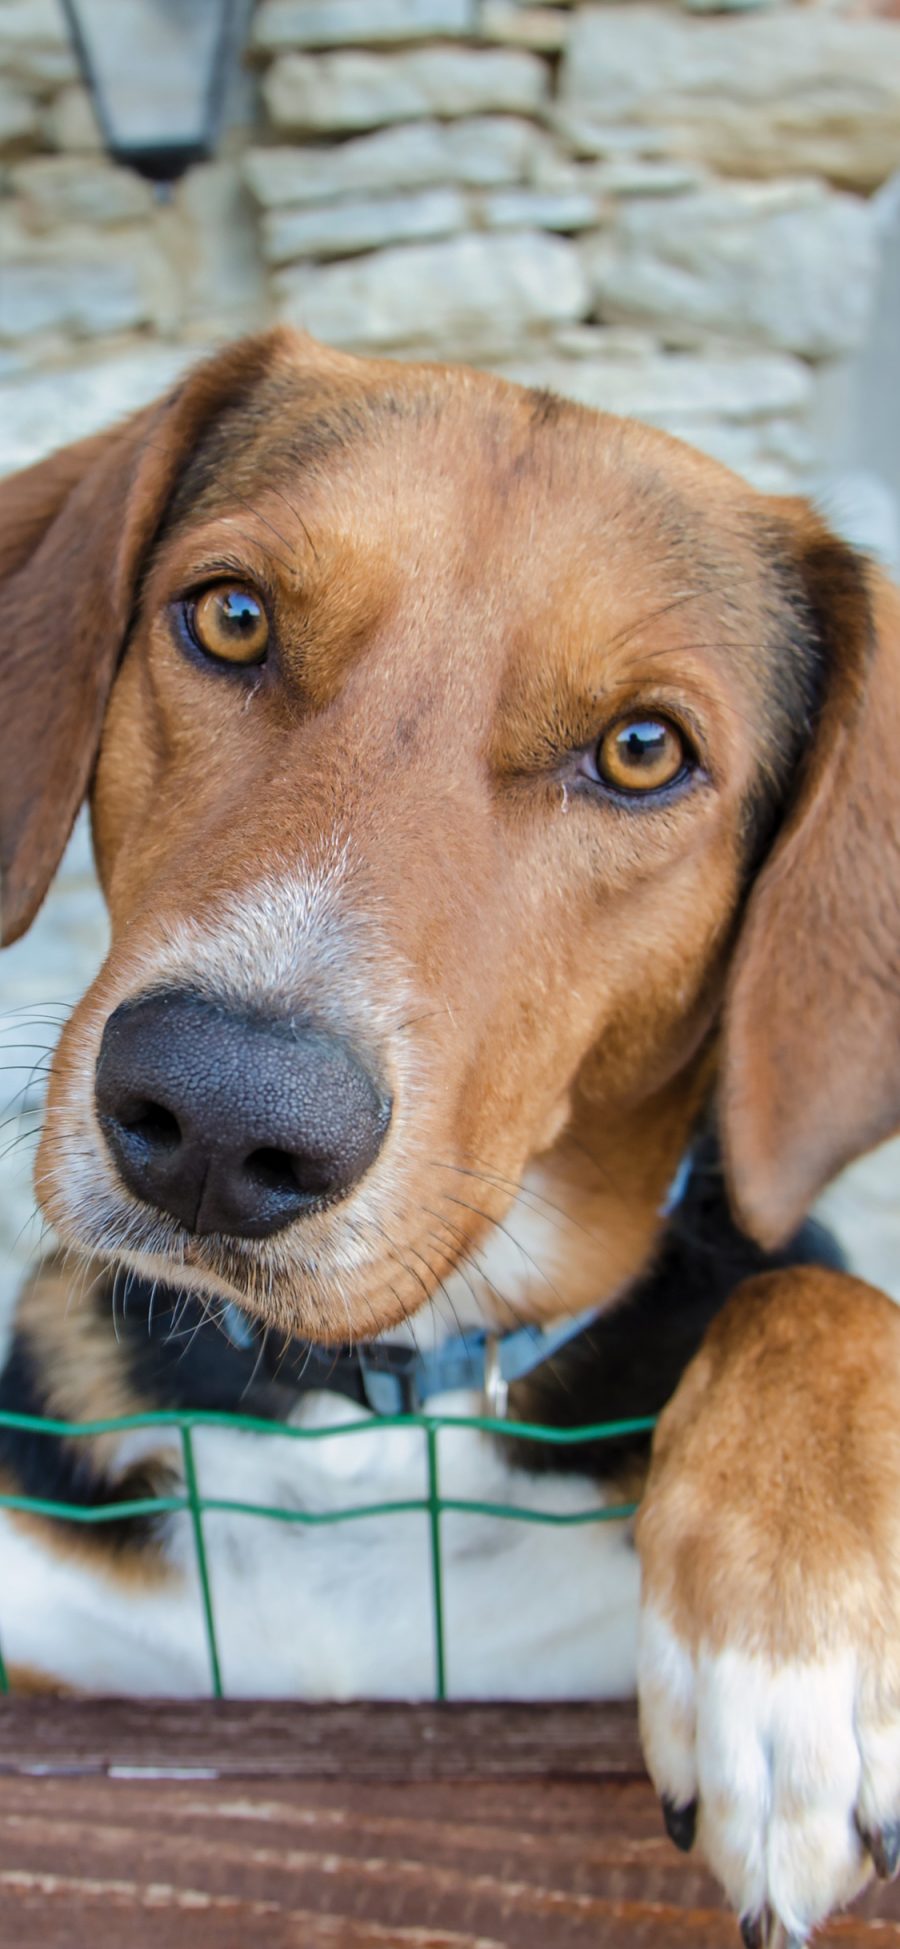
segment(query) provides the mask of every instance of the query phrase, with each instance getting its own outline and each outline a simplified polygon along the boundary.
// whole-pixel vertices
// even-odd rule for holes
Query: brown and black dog
[[[28,927],[88,792],[113,946],[57,1048],[37,1172],[40,1202],[71,1257],[39,1273],[23,1300],[5,1394],[77,1420],[143,1405],[147,1397],[94,1301],[65,1306],[110,1266],[134,1274],[151,1324],[156,1290],[310,1344],[381,1343],[449,1307],[498,1333],[625,1302],[666,1250],[668,1191],[701,1128],[717,1125],[732,1213],[766,1252],[788,1240],[829,1178],[900,1123],[900,599],[800,501],[770,499],[665,435],[461,369],[358,361],[278,331],[217,354],[165,400],[0,487],[0,859],[4,940]],[[637,1532],[642,1568],[639,1680],[647,1760],[682,1841],[695,1835],[757,1943],[807,1930],[897,1853],[900,1810],[900,1321],[886,1299],[841,1273],[806,1267],[742,1283],[713,1325],[663,1417]],[[76,1550],[43,1526],[4,1514],[0,1549],[14,1658],[54,1681],[180,1690],[195,1682],[183,1529]],[[274,1614],[271,1683],[302,1689],[414,1691],[421,1682],[406,1628],[418,1605],[419,1532],[392,1550],[382,1529],[370,1570],[334,1539],[276,1572],[294,1607]],[[562,1580],[523,1553],[502,1616],[462,1547],[459,1628],[471,1641],[457,1689],[478,1694],[515,1666],[529,1613],[554,1647],[583,1580],[579,1652],[560,1651],[561,1690],[627,1687],[638,1595],[627,1540]],[[283,1540],[261,1524],[252,1546],[221,1532],[238,1690],[261,1622],[238,1587],[278,1559]],[[177,1469],[177,1454],[145,1435],[93,1444],[93,1494]],[[452,1464],[471,1491],[524,1473],[484,1441]],[[280,1493],[328,1503],[326,1474],[293,1454]],[[253,1471],[222,1439],[205,1464],[219,1485]],[[413,1481],[421,1458],[393,1428],[392,1481]],[[286,1675],[280,1644],[314,1638],[314,1667]],[[378,1475],[367,1426],[353,1466]],[[631,1368],[653,1358],[636,1331]]]

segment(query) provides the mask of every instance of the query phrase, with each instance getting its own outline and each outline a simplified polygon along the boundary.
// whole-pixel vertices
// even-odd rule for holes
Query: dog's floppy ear
[[[816,1195],[843,1165],[893,1133],[900,1124],[900,595],[871,565],[833,537],[804,504],[787,502],[780,516],[792,555],[794,654],[813,651],[821,660],[821,698],[812,739],[783,827],[752,889],[732,966],[724,1019],[720,1114],[733,1200],[745,1228],[767,1247],[782,1242],[802,1218]]]
[[[178,475],[200,433],[216,411],[243,398],[276,357],[281,337],[277,332],[231,346],[196,369],[173,394],[108,432],[82,441],[0,483],[0,945],[13,941],[29,926],[52,878],[92,775],[108,694],[128,629],[138,575]]]

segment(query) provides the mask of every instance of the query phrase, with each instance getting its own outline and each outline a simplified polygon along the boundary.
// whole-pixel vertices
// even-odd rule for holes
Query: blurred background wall
[[[241,0],[233,71],[216,159],[192,168],[167,197],[107,157],[58,0],[0,0],[0,471],[12,470],[152,397],[208,345],[277,318],[291,321],[346,349],[471,361],[605,408],[647,419],[711,451],[765,489],[812,492],[851,537],[896,563],[900,544],[900,0],[628,0],[601,6],[568,0]],[[0,1299],[38,1242],[30,1214],[29,1152],[57,1008],[81,992],[103,950],[103,921],[82,829],[36,930],[0,962],[0,1100],[9,1097],[0,1153]],[[896,1154],[886,1153],[832,1198],[868,1269],[900,1289]],[[197,0],[116,0],[130,82],[153,95],[152,38],[163,15],[172,29]]]

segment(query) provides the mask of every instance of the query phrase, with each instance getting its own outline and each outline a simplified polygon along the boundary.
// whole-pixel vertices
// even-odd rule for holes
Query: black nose
[[[231,1014],[191,992],[172,990],[121,1005],[107,1020],[97,1064],[95,1086],[97,1111],[105,1139],[122,1179],[137,1197],[174,1217],[193,1232],[259,1237],[274,1233],[311,1209],[346,1195],[378,1155],[390,1118],[390,1104],[348,1044],[308,1026]]]

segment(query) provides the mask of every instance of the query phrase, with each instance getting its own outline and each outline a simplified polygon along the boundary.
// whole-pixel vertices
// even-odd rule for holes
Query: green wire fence
[[[560,1429],[484,1416],[464,1417],[429,1413],[379,1418],[377,1429],[419,1429],[424,1436],[427,1471],[426,1496],[353,1506],[320,1512],[203,1495],[199,1488],[194,1441],[196,1429],[217,1428],[301,1442],[332,1441],[372,1433],[371,1419],[307,1428],[253,1417],[213,1412],[151,1412],[81,1424],[1,1411],[0,1427],[34,1434],[75,1440],[156,1428],[180,1435],[184,1484],[183,1493],[110,1502],[94,1507],[12,1493],[0,1493],[0,1508],[36,1516],[90,1526],[136,1518],[188,1513],[192,1528],[213,1697],[224,1697],[219,1642],[203,1521],[206,1514],[242,1514],[289,1525],[322,1526],[417,1512],[428,1517],[436,1698],[446,1699],[446,1646],[441,1517],[451,1512],[559,1527],[588,1525],[628,1519],[636,1511],[633,1503],[558,1512],[472,1499],[441,1496],[438,1437],[441,1431],[467,1429],[552,1448],[564,1448],[651,1432],[655,1421],[645,1418]],[[11,1691],[2,1648],[2,1604],[0,1600],[0,1695]]]

